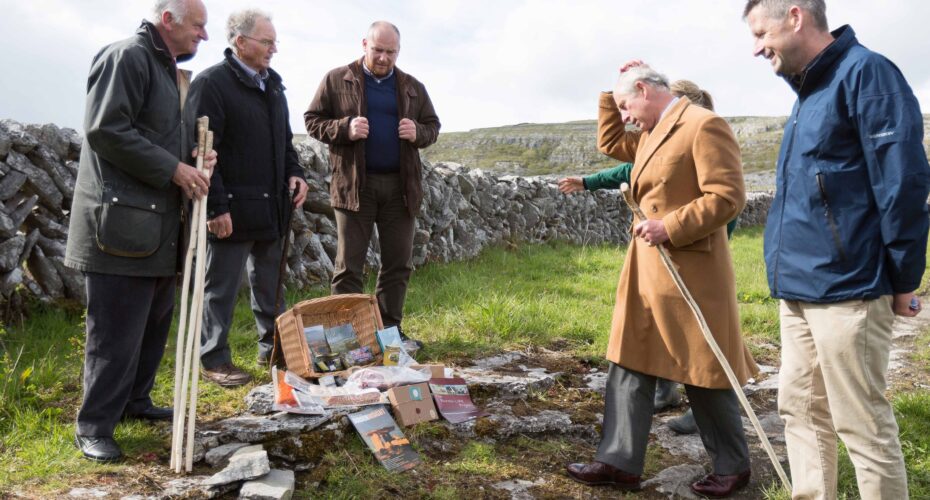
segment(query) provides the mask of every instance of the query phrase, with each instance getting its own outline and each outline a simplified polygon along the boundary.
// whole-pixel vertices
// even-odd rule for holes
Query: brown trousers
[[[359,212],[335,208],[338,239],[337,253],[331,289],[333,294],[362,293],[364,288],[364,266],[373,228],[377,225],[380,247],[381,264],[376,285],[376,295],[384,326],[400,325],[408,282],[413,269],[412,254],[415,229],[415,218],[410,215],[404,201],[404,191],[399,174],[373,174],[369,172],[366,176],[365,185],[359,196]]]

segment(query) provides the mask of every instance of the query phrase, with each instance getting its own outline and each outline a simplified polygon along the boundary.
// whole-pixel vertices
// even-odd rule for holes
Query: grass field
[[[472,261],[427,266],[413,274],[406,308],[405,331],[427,344],[420,360],[454,361],[525,346],[543,346],[568,351],[580,358],[599,359],[605,350],[616,285],[625,249],[611,246],[577,247],[561,243],[488,250]],[[127,488],[144,477],[146,468],[159,467],[168,439],[164,433],[140,423],[120,423],[115,436],[131,459],[117,465],[97,465],[83,459],[73,445],[74,417],[80,402],[83,326],[82,311],[35,305],[28,315],[0,328],[0,497],[15,491],[44,496],[67,491],[69,485],[95,479],[127,482]],[[732,242],[744,336],[760,363],[778,364],[778,304],[768,296],[761,253],[761,229],[739,229]],[[446,479],[439,486],[414,495],[432,498],[458,498],[469,495],[469,483],[477,474],[510,477],[529,466],[507,457],[530,453],[560,456],[567,444],[558,440],[541,441],[520,439],[496,447],[483,443],[466,443],[453,457],[427,465],[427,470]],[[361,498],[372,488],[387,487],[416,492],[417,475],[387,476],[357,439],[351,445],[331,452],[325,459],[325,476],[313,478],[317,494],[324,498]],[[918,388],[893,394],[909,470],[912,498],[930,498],[930,392]],[[246,300],[239,301],[230,338],[236,363],[252,372],[257,381],[248,386],[227,391],[212,384],[201,384],[199,415],[207,420],[228,417],[244,409],[243,397],[250,388],[269,379],[255,364],[254,324]],[[157,404],[170,405],[175,356],[171,339],[152,395]],[[846,498],[855,498],[856,489],[849,458],[845,458],[840,488]],[[323,289],[289,293],[289,303],[329,293]],[[930,348],[922,347],[909,354],[926,369]],[[435,426],[426,425],[413,433],[442,432]],[[928,334],[914,344],[927,346]]]

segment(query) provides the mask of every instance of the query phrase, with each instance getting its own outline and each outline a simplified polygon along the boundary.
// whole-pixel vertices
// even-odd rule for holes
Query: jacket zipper
[[[824,214],[826,218],[836,247],[839,253],[841,261],[846,261],[846,253],[842,246],[838,229],[833,215],[830,208],[822,173],[817,173],[816,178],[822,201],[824,208]]]

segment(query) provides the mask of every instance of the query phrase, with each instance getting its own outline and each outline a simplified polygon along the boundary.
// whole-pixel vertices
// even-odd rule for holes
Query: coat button
[[[117,203],[118,202],[118,198],[117,197],[113,197],[112,200],[113,203]]]
[[[657,213],[658,211],[656,205],[652,205],[651,209],[653,213]]]
[[[156,209],[156,205],[154,203],[152,206],[151,204],[151,209],[154,210]]]
[[[264,198],[268,198],[269,196],[269,194],[267,193],[263,193]]]
[[[228,194],[228,198],[231,199],[233,198],[233,194],[229,193],[231,194]]]

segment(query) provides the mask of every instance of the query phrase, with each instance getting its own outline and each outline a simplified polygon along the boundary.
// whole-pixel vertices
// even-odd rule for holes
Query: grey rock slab
[[[289,500],[292,496],[294,492],[295,480],[293,471],[289,470],[272,469],[268,474],[258,479],[246,482],[242,486],[239,493],[239,499],[246,500]]]
[[[25,244],[25,236],[18,234],[13,237],[0,242],[0,273],[5,273],[11,271],[19,266],[20,262],[20,258]]]
[[[84,499],[93,498],[105,498],[110,495],[109,491],[99,488],[74,488],[68,491],[68,496],[72,498],[80,498]]]
[[[261,445],[253,445],[238,449],[230,458],[228,464],[224,469],[203,481],[202,484],[208,486],[227,484],[239,481],[246,481],[258,478],[266,474],[271,470],[268,455]]]
[[[7,273],[0,274],[0,297],[9,298],[15,290],[23,281],[23,272],[19,267]]]
[[[510,492],[512,500],[533,500],[535,497],[527,491],[532,487],[543,486],[546,482],[542,479],[538,479],[537,482],[517,479],[516,480],[504,481],[493,484],[491,488]]]
[[[778,391],[778,374],[775,373],[768,376],[766,379],[759,382],[747,383],[743,388],[744,394],[748,396],[763,391]]]
[[[204,486],[203,483],[209,476],[198,475],[196,476],[189,476],[171,480],[161,485],[162,490],[157,498],[163,500],[182,498],[187,499],[212,499],[236,489],[240,484],[234,483],[212,486]]]
[[[591,390],[595,391],[603,395],[606,393],[607,376],[607,372],[594,372],[586,375],[583,378],[587,387]]]
[[[673,455],[685,457],[695,462],[699,462],[709,459],[700,437],[698,434],[680,435],[671,430],[666,424],[668,420],[674,418],[674,416],[667,416],[658,418],[658,422],[654,421],[652,431],[655,434],[657,443]]]
[[[763,431],[770,440],[776,442],[784,442],[784,423],[775,411],[770,413],[760,414],[756,415],[763,430]],[[757,434],[751,420],[747,417],[742,417],[742,421],[745,433],[752,436],[756,436]]]
[[[532,392],[545,390],[554,385],[560,373],[550,373],[542,368],[536,368],[530,369],[523,366],[518,367],[518,371],[502,373],[486,367],[494,365],[489,363],[479,366],[456,369],[455,373],[466,380],[470,386],[474,386],[498,396],[508,398],[521,398]]]
[[[273,384],[268,384],[258,386],[252,389],[245,397],[245,402],[247,406],[248,412],[254,415],[266,415],[274,412],[273,408],[274,392]]]
[[[204,460],[212,467],[218,467],[227,463],[230,456],[235,452],[242,448],[249,446],[249,443],[235,442],[224,444],[215,448],[211,449],[205,453]]]
[[[655,487],[657,492],[669,495],[669,498],[674,498],[695,499],[702,498],[694,494],[690,489],[690,484],[702,477],[706,472],[702,466],[691,464],[683,464],[670,467],[661,471],[654,477],[642,483],[643,488]]]
[[[526,357],[522,352],[514,351],[510,351],[499,355],[481,359],[474,362],[474,367],[488,370],[501,367],[523,359]]]
[[[240,416],[220,421],[216,426],[215,430],[219,431],[220,441],[236,441],[254,443],[261,442],[278,436],[311,431],[330,421],[332,414],[317,416],[289,414],[284,413],[270,417],[248,416]]]
[[[0,129],[5,131],[11,143],[12,150],[24,154],[28,153],[40,143],[33,135],[28,132],[27,127],[20,123],[10,119],[4,119],[0,121]]]
[[[15,170],[11,170],[0,179],[0,200],[5,200],[9,198],[14,194],[25,184],[27,177],[24,173]]]

